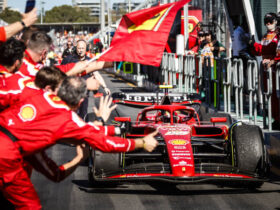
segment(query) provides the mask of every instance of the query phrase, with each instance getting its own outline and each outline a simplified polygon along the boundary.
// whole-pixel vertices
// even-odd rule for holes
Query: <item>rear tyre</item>
[[[266,158],[266,154],[263,141],[263,137],[262,132],[258,126],[252,125],[243,125],[238,126],[234,126],[230,132],[232,135],[231,137],[234,161],[234,165],[242,172],[248,173],[254,176],[262,178],[266,173],[267,169]],[[261,182],[244,182],[244,186],[251,189],[258,188],[264,183],[260,181]]]

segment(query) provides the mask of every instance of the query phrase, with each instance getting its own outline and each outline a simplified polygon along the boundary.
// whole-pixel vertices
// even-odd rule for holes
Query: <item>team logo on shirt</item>
[[[33,105],[29,104],[25,105],[20,108],[20,113],[19,111],[18,115],[21,119],[21,120],[25,122],[27,121],[31,121],[35,118],[36,114],[36,109]]]
[[[65,102],[60,99],[61,98],[48,92],[45,92],[44,95],[45,98],[52,107],[59,108],[63,108],[69,110],[71,109],[65,104]]]
[[[54,96],[53,98],[52,96],[52,100],[56,102],[60,102],[61,100],[58,96]]]
[[[24,82],[25,84],[25,86],[32,88],[36,87],[34,83],[35,82],[30,79],[29,79]]]

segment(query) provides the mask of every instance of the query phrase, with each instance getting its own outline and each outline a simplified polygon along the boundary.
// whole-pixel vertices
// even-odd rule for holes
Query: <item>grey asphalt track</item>
[[[265,183],[259,190],[252,192],[248,190],[225,188],[220,188],[213,185],[179,185],[175,190],[168,189],[163,191],[159,191],[147,184],[143,183],[133,184],[127,183],[111,188],[102,187],[94,188],[90,187],[87,181],[87,166],[81,164],[76,171],[65,180],[60,183],[53,183],[37,172],[33,172],[32,181],[40,197],[43,209],[52,210],[60,209],[64,210],[111,209],[122,210],[163,209],[170,209],[179,210],[177,209],[226,210],[230,209],[234,210],[239,209],[266,210],[271,209],[280,210],[280,184]],[[75,147],[63,145],[56,145],[47,150],[48,155],[60,164],[70,160],[75,156]],[[111,90],[112,91],[118,91],[132,88],[125,82],[113,77],[112,75],[102,74]],[[132,116],[132,120],[135,120],[137,111],[140,111],[122,106],[118,106],[117,111],[120,115],[128,116]]]

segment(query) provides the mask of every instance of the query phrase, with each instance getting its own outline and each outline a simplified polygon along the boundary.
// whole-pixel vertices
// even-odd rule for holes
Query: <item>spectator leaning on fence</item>
[[[253,53],[258,56],[262,56],[262,61],[263,67],[266,71],[267,70],[272,67],[272,83],[273,87],[272,94],[272,116],[274,119],[274,123],[273,121],[272,128],[275,130],[280,130],[279,113],[279,104],[276,93],[276,81],[275,70],[276,64],[280,59],[279,35],[277,31],[277,21],[276,14],[274,13],[267,13],[264,17],[264,23],[267,29],[267,33],[262,37],[261,43],[256,43],[253,37],[250,42],[251,47],[252,45]],[[262,78],[263,79],[264,91],[266,91],[267,84],[266,75],[265,73]]]

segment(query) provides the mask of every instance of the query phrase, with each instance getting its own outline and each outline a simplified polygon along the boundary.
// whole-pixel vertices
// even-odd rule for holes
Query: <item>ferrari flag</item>
[[[177,2],[167,4],[137,11],[124,15],[114,36],[110,46],[106,53],[105,53],[98,59],[105,61],[125,61],[144,64],[146,65],[159,66],[161,62],[163,52],[167,42],[170,31],[177,13],[184,5],[192,0],[182,0]]]

